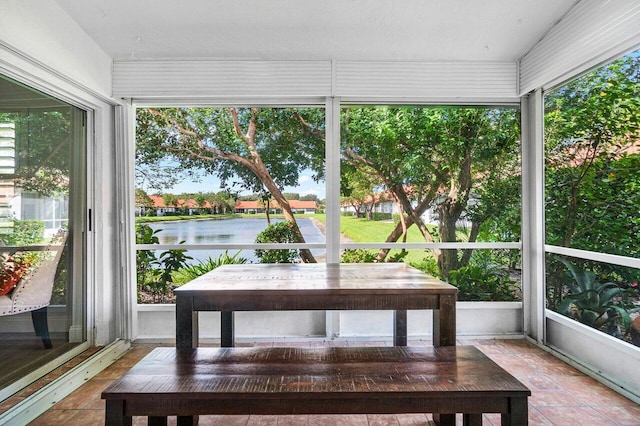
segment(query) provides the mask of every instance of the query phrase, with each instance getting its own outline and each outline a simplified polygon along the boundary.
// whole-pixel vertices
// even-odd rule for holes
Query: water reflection
[[[152,223],[148,224],[153,230],[161,230],[156,234],[161,244],[178,244],[183,241],[187,244],[204,244],[227,243],[249,244],[254,243],[258,234],[266,228],[267,222],[265,218],[244,218],[240,219],[212,220],[198,220]],[[321,231],[316,227],[310,218],[296,218],[306,242],[311,243],[324,242],[325,238]],[[192,250],[187,254],[194,259],[189,263],[195,263],[205,260],[210,257],[215,258],[223,254],[225,250]],[[258,262],[253,250],[243,250],[240,256],[246,258],[251,262]],[[311,251],[315,256],[325,254],[325,249]],[[272,219],[272,223],[280,222],[284,219]],[[234,254],[238,250],[229,250],[230,254]]]

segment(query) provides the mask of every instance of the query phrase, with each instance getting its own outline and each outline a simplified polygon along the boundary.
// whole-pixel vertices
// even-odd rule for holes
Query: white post
[[[522,276],[523,288],[524,333],[542,345],[544,341],[545,279],[544,216],[544,146],[543,99],[541,90],[537,90],[522,98],[522,212],[523,272]]]

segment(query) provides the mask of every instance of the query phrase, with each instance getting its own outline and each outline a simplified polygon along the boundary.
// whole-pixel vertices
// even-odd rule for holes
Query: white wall
[[[235,318],[235,334],[238,339],[252,340],[269,339],[295,339],[337,337],[348,339],[390,339],[393,333],[393,311],[338,311],[337,324],[328,325],[326,311],[271,311],[269,312],[237,312]],[[523,337],[522,302],[457,302],[457,336],[471,338],[481,337]],[[137,311],[137,340],[156,342],[175,342],[175,305],[139,305]],[[420,310],[408,311],[408,334],[412,339],[432,338],[432,311]],[[199,317],[200,338],[205,339],[220,339],[220,315],[216,312],[200,312]]]
[[[28,56],[32,60],[42,64],[63,79],[71,80],[100,95],[111,96],[111,60],[79,26],[52,0],[1,0],[0,5],[0,43]]]

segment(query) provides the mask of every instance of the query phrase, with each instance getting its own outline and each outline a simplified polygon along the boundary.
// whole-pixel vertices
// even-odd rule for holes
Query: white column
[[[524,333],[540,343],[544,343],[545,275],[544,229],[544,172],[543,99],[541,90],[537,90],[522,98],[521,112],[522,122],[522,213],[523,271],[522,278],[524,307]]]
[[[329,264],[339,263],[340,259],[340,147],[340,103],[339,98],[329,97],[326,100],[326,144],[325,148],[326,170],[326,248],[327,252],[326,261]],[[326,337],[337,337],[340,333],[340,311],[326,311]]]

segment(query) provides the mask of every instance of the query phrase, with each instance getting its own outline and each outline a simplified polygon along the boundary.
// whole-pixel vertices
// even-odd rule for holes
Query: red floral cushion
[[[0,269],[0,296],[5,295],[11,291],[18,283],[26,271],[28,266],[26,263],[21,262],[17,262],[13,256],[9,256],[7,259],[3,259],[4,261]]]

